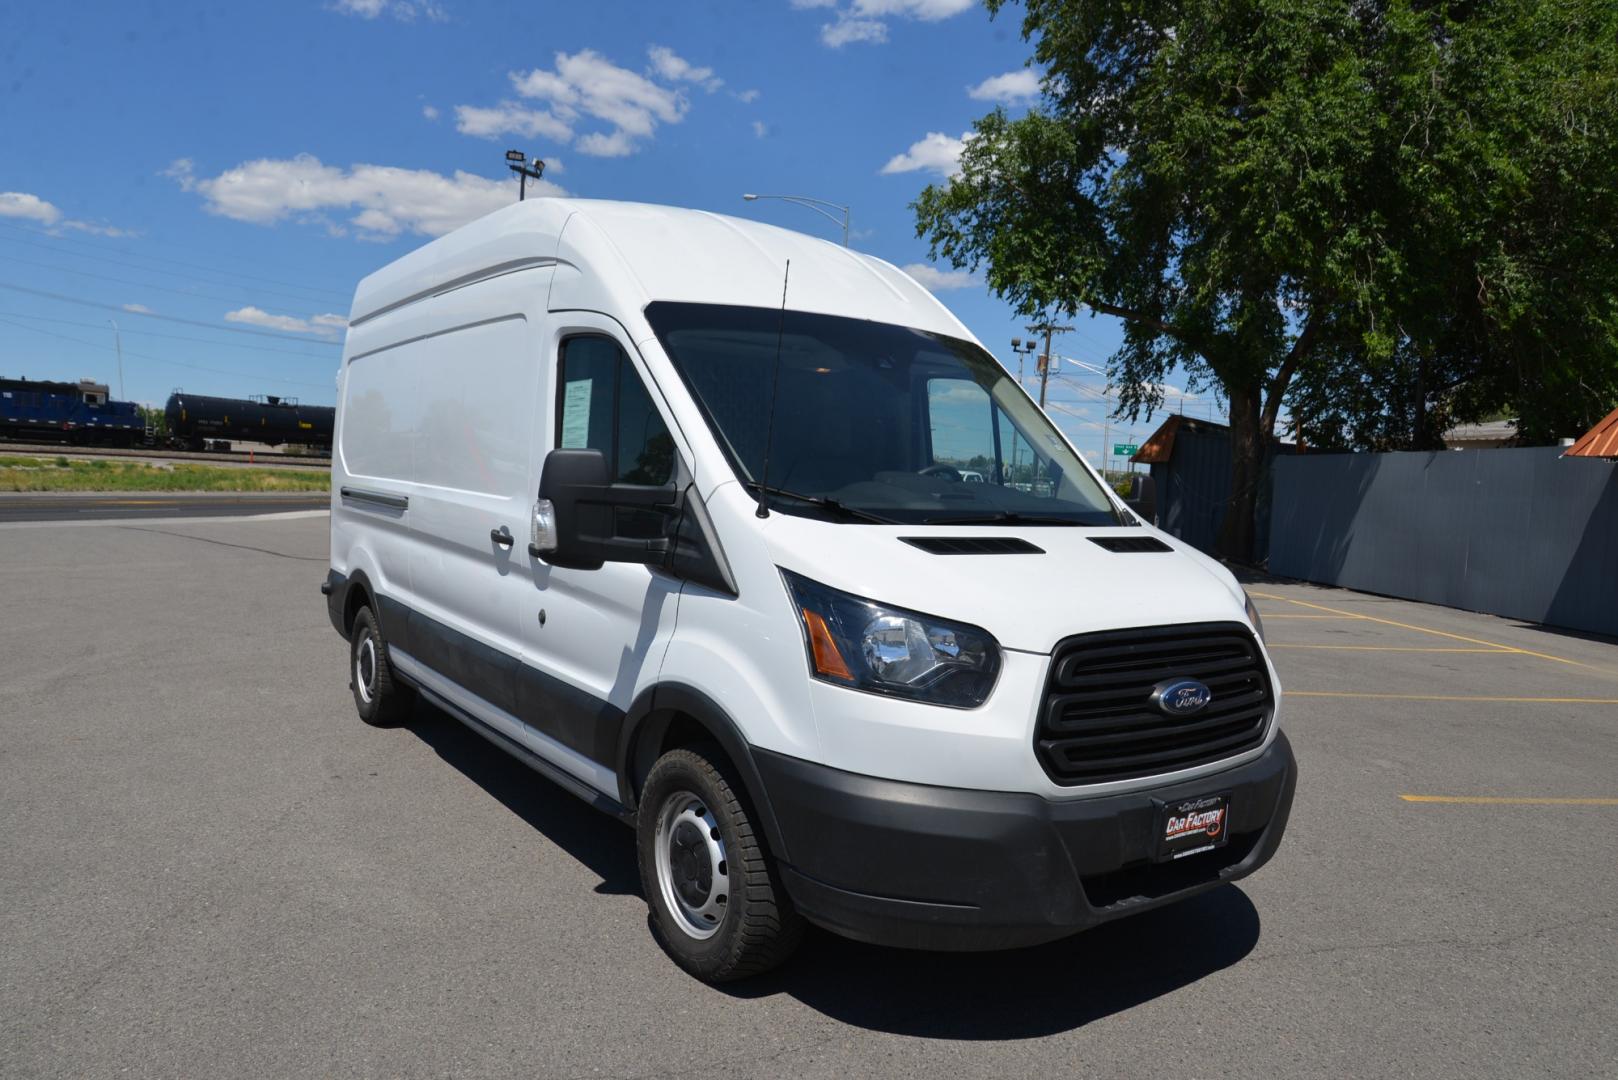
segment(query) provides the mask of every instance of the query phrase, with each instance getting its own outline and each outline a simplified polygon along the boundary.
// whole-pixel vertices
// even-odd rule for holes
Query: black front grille
[[[1047,773],[1060,783],[1097,783],[1164,774],[1227,758],[1259,746],[1272,708],[1272,691],[1259,647],[1247,628],[1238,623],[1206,623],[1103,632],[1066,639],[1055,651],[1035,738],[1036,751]],[[1155,686],[1179,679],[1194,679],[1206,684],[1212,694],[1208,706],[1189,716],[1167,716],[1150,702]]]

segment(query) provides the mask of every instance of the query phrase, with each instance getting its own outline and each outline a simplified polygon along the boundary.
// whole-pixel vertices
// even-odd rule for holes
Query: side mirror
[[[675,485],[656,487],[610,483],[605,455],[594,449],[561,449],[549,451],[542,472],[530,553],[551,565],[574,569],[598,569],[607,561],[659,565],[666,560],[672,547],[672,527],[681,510],[681,498]]]

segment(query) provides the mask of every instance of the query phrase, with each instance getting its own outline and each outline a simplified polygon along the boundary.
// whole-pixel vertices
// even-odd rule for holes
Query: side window
[[[981,482],[994,474],[996,462],[995,449],[994,408],[987,392],[973,380],[958,378],[932,378],[927,381],[929,435],[932,461],[928,465],[947,465],[955,468],[966,482]]]
[[[617,482],[642,485],[662,485],[673,479],[674,443],[642,382],[619,345],[609,337],[581,336],[563,341],[558,366],[558,449],[599,449],[606,456],[610,477]]]

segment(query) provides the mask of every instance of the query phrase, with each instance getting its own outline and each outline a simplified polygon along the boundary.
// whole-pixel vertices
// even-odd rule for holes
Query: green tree
[[[1124,343],[1110,360],[1124,415],[1137,417],[1162,405],[1161,382],[1178,366],[1196,388],[1213,387],[1228,401],[1233,437],[1232,500],[1219,541],[1222,554],[1248,559],[1265,446],[1295,385],[1320,408],[1315,420],[1342,441],[1344,428],[1378,429],[1428,431],[1453,409],[1484,409],[1509,389],[1589,386],[1614,358],[1613,127],[1618,18],[1611,0],[1454,4],[1329,0],[1026,0],[1022,31],[1045,75],[1043,105],[1017,120],[999,110],[977,121],[953,181],[925,189],[914,204],[919,235],[955,267],[984,268],[989,286],[1027,315],[1092,311],[1124,320]],[[1398,387],[1409,408],[1397,409],[1388,387]]]
[[[145,423],[157,437],[166,437],[168,433],[168,426],[165,412],[162,407],[142,405],[137,404],[136,408]]]

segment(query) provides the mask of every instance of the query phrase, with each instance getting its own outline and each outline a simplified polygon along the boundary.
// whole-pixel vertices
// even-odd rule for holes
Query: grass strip
[[[93,459],[45,458],[0,454],[0,491],[21,492],[113,492],[144,491],[190,492],[312,492],[329,490],[329,472],[307,469],[242,468],[183,463],[161,464]]]

